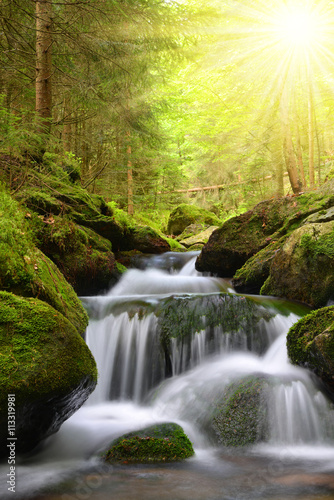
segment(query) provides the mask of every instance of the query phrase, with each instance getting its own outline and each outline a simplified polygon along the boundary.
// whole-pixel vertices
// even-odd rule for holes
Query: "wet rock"
[[[173,462],[183,460],[194,455],[194,451],[191,442],[180,426],[174,423],[159,423],[150,427],[123,435],[111,444],[103,456],[104,460],[108,462],[137,463],[146,463]]]
[[[35,298],[22,298],[7,292],[0,292],[0,343],[1,347],[0,368],[0,439],[2,454],[6,448],[8,411],[7,394],[15,395],[15,422],[16,452],[21,453],[31,451],[40,441],[58,430],[63,421],[70,417],[84,402],[95,388],[97,380],[97,371],[95,362],[86,344],[71,322],[49,305]]]
[[[256,376],[254,375],[241,380],[235,381],[228,385],[216,407],[215,415],[212,421],[212,426],[217,438],[219,444],[226,446],[245,446],[255,444],[259,442],[264,441],[268,433],[268,394],[269,384],[263,376]]]
[[[203,248],[196,262],[196,270],[203,272],[208,272],[223,277],[232,277],[238,269],[242,267],[248,259],[270,244],[276,236],[273,235],[284,225],[288,216],[292,214],[297,208],[295,199],[287,197],[276,200],[270,200],[259,203],[254,209],[226,221],[220,228],[213,232],[208,242]]]
[[[214,231],[219,228],[216,226],[209,226],[209,227],[198,233],[183,239],[179,242],[187,248],[193,247],[196,245],[200,245],[202,246],[207,243],[209,238]]]
[[[148,226],[143,227],[134,227],[129,229],[128,237],[124,241],[122,245],[122,250],[136,250],[143,253],[150,254],[160,254],[165,252],[170,251],[170,246],[168,242],[158,234],[155,230]]]
[[[284,297],[290,300],[298,300],[316,308],[325,306],[329,300],[334,300],[334,221],[324,223],[310,223],[302,226],[291,233],[282,246],[275,254],[270,265],[270,274],[266,281],[261,289],[261,294]]]
[[[334,399],[334,306],[329,306],[312,312],[301,319],[288,331],[287,342],[288,355],[293,364],[305,367],[313,371],[320,378],[327,388],[333,401]]]

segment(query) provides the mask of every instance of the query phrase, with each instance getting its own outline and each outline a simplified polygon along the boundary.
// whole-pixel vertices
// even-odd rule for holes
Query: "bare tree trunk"
[[[303,188],[305,189],[307,186],[305,177],[304,164],[303,165],[302,150],[300,136],[300,131],[298,125],[297,127],[297,156],[299,169],[302,181]]]
[[[72,139],[72,126],[71,119],[70,104],[68,98],[65,97],[64,102],[64,122],[62,135],[62,139],[64,150],[69,152],[71,151]]]
[[[314,133],[313,110],[313,99],[311,83],[310,81],[309,84],[308,108],[308,110],[309,140],[309,173],[310,185],[312,189],[315,184],[314,161]]]
[[[131,138],[131,134],[129,130],[126,135],[127,135],[128,142],[127,149],[127,182],[128,204],[128,214],[132,216],[134,214],[133,195],[133,180],[132,161],[131,156],[132,152],[130,140]]]
[[[299,194],[301,191],[301,183],[298,177],[298,173],[296,159],[294,151],[290,125],[288,103],[286,87],[282,91],[281,108],[282,129],[283,139],[283,153],[287,170],[288,172],[290,183],[294,194]]]
[[[51,31],[52,27],[52,0],[36,0],[36,112],[40,119],[39,132],[50,133],[52,110],[52,83],[51,79],[52,71],[52,35]]]

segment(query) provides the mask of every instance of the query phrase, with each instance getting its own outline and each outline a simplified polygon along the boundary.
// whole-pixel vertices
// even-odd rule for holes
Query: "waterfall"
[[[281,300],[265,297],[242,296],[234,293],[226,280],[199,275],[194,268],[195,254],[176,254],[171,252],[162,256],[146,257],[137,262],[139,268],[128,270],[118,284],[103,296],[81,298],[90,318],[85,339],[97,362],[99,377],[96,389],[82,408],[65,423],[57,434],[48,439],[45,448],[22,465],[19,472],[21,484],[32,491],[60,478],[70,470],[83,469],[115,438],[123,434],[158,422],[173,421],[180,424],[193,442],[196,454],[195,461],[207,456],[219,444],[209,425],[219,405],[224,405],[230,396],[232,388],[249,381],[251,377],[264,383],[265,411],[268,423],[262,443],[253,446],[254,453],[269,455],[290,447],[304,459],[307,447],[311,456],[328,457],[334,458],[334,417],[333,405],[321,391],[308,371],[290,364],[286,349],[286,335],[289,329],[300,317],[291,304]]]
[[[82,299],[92,317],[87,333],[86,340],[97,362],[100,377],[97,388],[88,401],[88,405],[102,404],[109,401],[145,404],[158,414],[186,422],[200,425],[206,421],[210,406],[232,381],[240,380],[252,374],[261,374],[269,379],[271,387],[267,405],[269,425],[268,442],[272,445],[322,443],[328,442],[333,430],[324,417],[333,411],[330,403],[315,385],[312,377],[306,370],[293,366],[289,363],[285,344],[287,332],[299,316],[286,310],[280,301],[256,297],[244,297],[233,294],[229,284],[221,279],[201,276],[194,271],[195,256],[188,256],[176,270],[173,254],[167,254],[164,261],[162,256],[146,259],[143,269],[130,269],[122,279],[106,296]],[[185,313],[197,298],[190,316],[200,322],[190,334],[171,337],[168,354],[161,347],[161,312],[177,303]],[[224,297],[225,303],[219,302],[219,307],[224,309],[222,324],[211,325],[205,313],[201,316],[200,305],[206,300],[204,310],[208,313],[209,304]],[[246,320],[250,310],[255,312],[251,323]],[[229,322],[237,315],[237,326]],[[182,317],[173,315],[174,321],[179,322]],[[159,269],[152,267],[158,263]],[[248,308],[242,309],[247,302]]]

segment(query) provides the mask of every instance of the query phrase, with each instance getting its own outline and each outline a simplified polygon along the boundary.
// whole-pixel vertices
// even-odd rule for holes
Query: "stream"
[[[16,493],[9,492],[6,484],[7,464],[1,465],[0,497],[39,500],[128,500],[132,499],[153,500],[279,500],[296,499],[311,500],[334,499],[334,408],[312,374],[289,363],[286,350],[286,334],[303,312],[294,304],[268,297],[248,297],[262,315],[250,337],[243,314],[235,314],[233,320],[239,322],[238,328],[226,332],[223,325],[208,327],[203,316],[203,328],[195,332],[189,343],[172,338],[168,372],[166,376],[166,360],[160,356],[157,332],[159,328],[159,312],[166,301],[190,301],[194,296],[207,301],[227,298],[242,305],[246,298],[235,294],[228,281],[198,274],[194,266],[197,253],[180,254],[170,252],[161,256],[146,257],[137,263],[139,268],[128,270],[117,285],[103,296],[81,298],[91,318],[85,338],[97,362],[99,379],[97,387],[83,407],[64,423],[58,433],[48,438],[33,455],[18,458]],[[209,408],[227,385],[252,374],[260,375],[275,381],[270,392],[268,411],[269,428],[265,442],[243,447],[219,446],[213,435],[206,431]],[[153,465],[111,465],[102,463],[98,456],[113,439],[127,432],[165,421],[179,422],[193,443],[195,456],[180,463]]]

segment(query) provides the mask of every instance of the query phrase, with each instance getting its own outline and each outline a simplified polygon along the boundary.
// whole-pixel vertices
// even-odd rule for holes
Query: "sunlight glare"
[[[286,9],[279,15],[276,23],[277,27],[276,26],[277,35],[284,43],[293,48],[306,48],[316,42],[317,42],[321,33],[321,25],[315,13],[306,7],[301,5]]]

